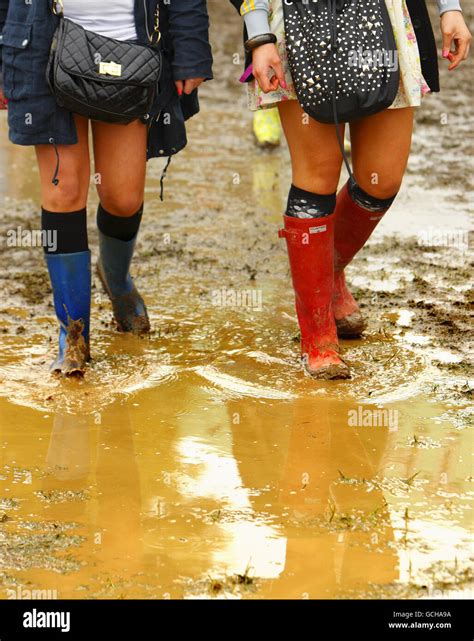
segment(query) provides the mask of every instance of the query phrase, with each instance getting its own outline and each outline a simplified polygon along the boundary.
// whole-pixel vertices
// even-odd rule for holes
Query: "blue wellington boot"
[[[51,371],[61,373],[66,376],[76,375],[83,376],[86,363],[90,360],[89,341],[91,297],[91,256],[90,251],[68,254],[46,254],[45,256],[53,291],[54,304],[57,317],[60,323],[59,342],[59,354],[51,366]]]
[[[143,299],[137,290],[129,271],[135,247],[137,235],[131,241],[124,241],[107,236],[99,230],[100,258],[97,265],[97,271],[104,288],[112,303],[113,311],[118,330],[122,332],[131,332],[139,335],[149,333],[150,325],[147,310]]]

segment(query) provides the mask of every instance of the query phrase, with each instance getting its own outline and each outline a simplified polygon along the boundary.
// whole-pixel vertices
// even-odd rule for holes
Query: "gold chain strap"
[[[59,17],[63,16],[64,5],[62,0],[53,0],[52,5],[52,10],[53,14]]]
[[[161,39],[160,24],[160,19],[159,0],[158,0],[155,13],[154,22],[154,26],[153,33],[150,38],[150,42],[155,44],[159,43]],[[154,38],[156,34],[156,40],[154,43]]]

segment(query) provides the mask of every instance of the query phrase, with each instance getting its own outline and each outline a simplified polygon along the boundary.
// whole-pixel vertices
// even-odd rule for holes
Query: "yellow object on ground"
[[[278,109],[274,108],[275,109],[260,110],[254,113],[253,127],[253,131],[258,145],[262,147],[275,147],[280,145],[282,132]]]
[[[351,152],[351,144],[349,128],[346,128],[345,136],[344,141],[344,146],[346,153],[350,154]]]

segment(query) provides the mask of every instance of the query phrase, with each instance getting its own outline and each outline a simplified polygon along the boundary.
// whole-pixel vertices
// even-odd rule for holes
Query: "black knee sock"
[[[334,212],[336,201],[336,194],[326,195],[322,195],[309,192],[292,185],[289,192],[286,214],[287,216],[299,218],[318,218],[330,215]]]
[[[356,204],[362,208],[374,213],[385,212],[389,209],[396,198],[397,194],[390,198],[386,199],[379,199],[370,195],[354,182],[355,183],[349,183],[349,193]]]
[[[87,212],[86,208],[76,212],[62,213],[51,212],[42,208],[41,222],[42,226],[43,242],[43,246],[45,254],[65,254],[82,252],[88,250],[87,219]]]
[[[135,237],[139,229],[143,212],[143,205],[134,215],[127,217],[122,217],[109,214],[100,203],[97,212],[97,225],[99,230],[105,235],[112,238],[124,241],[130,241]]]

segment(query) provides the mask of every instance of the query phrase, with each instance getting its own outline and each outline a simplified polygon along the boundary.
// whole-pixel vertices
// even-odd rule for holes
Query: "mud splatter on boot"
[[[91,255],[89,251],[70,254],[46,254],[45,257],[50,277],[53,293],[55,311],[60,325],[58,348],[58,356],[50,367],[51,372],[60,373],[66,376],[83,376],[86,363],[90,360],[89,337],[91,297]]]
[[[357,303],[348,288],[345,279],[344,271],[335,274],[334,281],[334,289],[332,302],[332,306],[336,323],[337,333],[339,337],[359,337],[367,326],[367,322],[361,313]]]
[[[83,319],[74,320],[67,314],[67,325],[61,324],[61,331],[65,334],[64,338],[60,337],[60,352],[57,358],[51,366],[51,372],[68,376],[76,376],[80,377],[84,375],[86,365],[90,358],[90,353],[89,342],[85,340],[84,333],[85,325]]]

